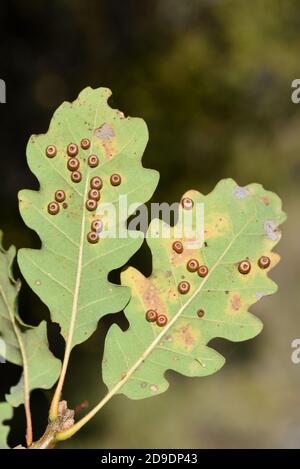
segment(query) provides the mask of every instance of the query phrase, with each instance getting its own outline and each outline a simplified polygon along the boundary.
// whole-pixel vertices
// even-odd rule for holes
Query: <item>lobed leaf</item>
[[[7,437],[10,429],[8,425],[4,424],[5,420],[10,420],[13,416],[13,410],[11,406],[7,403],[5,402],[1,402],[0,405],[0,449],[7,449],[9,448],[7,444]]]
[[[276,292],[276,285],[268,276],[268,272],[279,262],[279,256],[271,251],[281,237],[278,226],[285,220],[280,200],[275,194],[265,191],[259,184],[252,184],[242,188],[229,178],[220,182],[212,192],[205,196],[196,191],[190,191],[183,196],[192,199],[195,211],[196,203],[203,203],[205,212],[204,225],[205,244],[200,248],[188,248],[187,238],[174,238],[176,225],[171,228],[171,238],[148,237],[147,242],[151,250],[153,259],[153,273],[147,278],[131,266],[122,274],[122,284],[131,287],[132,299],[125,309],[125,314],[129,322],[129,328],[125,333],[116,325],[111,326],[106,340],[103,365],[104,380],[111,392],[122,393],[134,400],[153,396],[165,391],[169,384],[164,375],[170,369],[189,377],[210,375],[220,369],[224,363],[224,358],[207,344],[214,338],[219,337],[237,342],[249,339],[257,335],[262,329],[262,322],[247,310],[262,297]],[[204,278],[187,270],[187,261],[195,258],[200,264],[208,267],[208,273]],[[145,315],[148,310],[154,310],[157,314],[166,316],[167,324],[160,328],[155,322],[147,322]],[[148,229],[157,234],[162,232],[165,224],[156,218]],[[245,275],[238,268],[242,259],[251,263],[251,271]],[[258,261],[262,256],[270,257],[269,268],[259,268]],[[179,285],[181,281],[188,282],[190,289],[185,295],[179,292]],[[173,241],[181,241],[184,252],[178,253],[173,250]],[[179,220],[185,209],[181,206],[179,210]]]
[[[18,384],[11,389],[11,393],[6,396],[7,401],[13,406],[18,406],[24,402],[24,372],[27,372],[28,382],[28,394],[33,390],[39,388],[48,389],[52,387],[58,378],[60,371],[60,361],[52,355],[48,347],[46,323],[42,321],[38,326],[34,328],[27,326],[20,320],[17,310],[17,298],[20,288],[20,281],[15,281],[12,272],[12,264],[14,260],[16,252],[15,247],[11,246],[6,252],[3,248],[0,240],[0,336],[5,346],[5,359],[10,362],[23,367],[24,371]]]
[[[106,102],[111,93],[107,88],[94,89],[85,88],[74,103],[64,102],[54,114],[48,131],[45,135],[31,136],[27,150],[28,164],[40,183],[39,191],[21,191],[19,197],[21,214],[26,224],[37,232],[42,242],[41,250],[21,249],[18,256],[20,268],[29,285],[49,308],[52,320],[60,325],[62,335],[72,347],[86,340],[95,331],[99,319],[106,314],[121,311],[130,299],[130,288],[108,282],[108,274],[126,263],[144,241],[141,237],[117,237],[105,238],[99,234],[98,242],[92,245],[87,238],[94,220],[108,221],[98,215],[96,209],[89,211],[86,207],[92,177],[101,177],[104,186],[100,191],[100,203],[109,203],[115,208],[119,218],[114,227],[125,226],[127,218],[136,210],[130,207],[126,216],[120,210],[119,195],[126,195],[128,206],[134,203],[142,204],[150,198],[158,182],[158,172],[142,167],[141,158],[149,136],[144,120],[124,116],[120,111],[111,108]],[[75,183],[71,178],[71,172],[67,167],[69,158],[67,150],[70,144],[78,148],[74,164],[79,166],[81,180]],[[48,204],[53,202],[57,189],[65,194],[65,201],[56,205],[60,211],[55,214],[50,214]],[[90,155],[96,155],[96,167],[90,167],[87,160]],[[121,176],[121,184],[115,186],[111,179],[112,175]],[[53,158],[46,155],[49,145],[56,154]],[[83,138],[90,148],[82,148]]]

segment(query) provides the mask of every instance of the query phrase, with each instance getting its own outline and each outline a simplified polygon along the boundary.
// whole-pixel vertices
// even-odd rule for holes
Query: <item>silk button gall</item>
[[[100,200],[100,195],[99,191],[95,189],[91,189],[88,193],[88,198],[91,199],[98,201]]]
[[[94,220],[91,224],[91,230],[96,232],[98,233],[102,231],[103,227],[103,223],[99,218],[98,220]]]
[[[58,213],[59,211],[59,206],[57,202],[53,201],[48,204],[48,213],[52,215],[54,215]]]
[[[95,189],[100,190],[102,188],[103,184],[103,182],[101,178],[96,176],[91,179],[90,184],[91,189]]]
[[[193,208],[194,204],[193,200],[187,197],[186,197],[182,199],[181,204],[183,208],[187,210],[191,210]]]
[[[148,322],[155,322],[158,316],[156,311],[151,309],[147,311],[145,317]]]
[[[156,324],[160,327],[162,327],[166,325],[168,321],[166,316],[162,314],[160,316],[159,314],[156,320]]]
[[[76,183],[80,182],[82,178],[81,172],[77,171],[73,171],[75,172],[72,172],[71,176],[71,180]]]
[[[205,315],[205,311],[203,309],[199,309],[197,312],[197,316],[200,318],[201,318]]]
[[[57,190],[55,193],[55,200],[60,203],[61,203],[65,200],[66,196],[65,192],[62,190]]]
[[[178,289],[179,293],[184,294],[188,293],[190,289],[190,285],[189,282],[185,281],[181,281],[178,285]]]
[[[87,210],[91,211],[95,210],[97,206],[97,202],[95,200],[89,199],[86,202],[86,206]]]
[[[78,153],[78,146],[76,144],[72,143],[70,143],[67,148],[67,154],[71,157],[73,157],[77,155]]]
[[[199,267],[199,264],[197,260],[195,259],[190,259],[187,264],[187,270],[190,272],[196,272]]]
[[[47,147],[45,152],[47,157],[51,158],[55,157],[57,153],[57,149],[56,149],[55,145],[51,145],[47,146]]]
[[[70,171],[74,171],[78,170],[78,169],[80,165],[79,160],[75,158],[70,158],[67,163],[67,166]]]
[[[121,184],[121,176],[118,174],[112,174],[110,178],[110,182],[112,186],[117,186]]]
[[[90,155],[88,158],[88,165],[92,168],[94,168],[98,166],[99,162],[99,160],[97,156],[95,155]]]
[[[249,273],[251,269],[251,264],[248,260],[244,260],[239,263],[238,268],[239,272],[244,275]]]
[[[81,148],[85,150],[89,148],[91,143],[89,139],[87,138],[83,138],[81,141]]]
[[[175,241],[174,243],[173,241],[172,248],[176,253],[181,254],[183,251],[183,246],[182,242],[178,241]]]
[[[97,233],[93,231],[92,231],[87,234],[87,238],[88,242],[92,244],[96,244],[98,242],[99,238]]]
[[[269,267],[271,262],[270,258],[266,256],[261,256],[258,261],[258,265],[261,269],[265,269]]]
[[[207,276],[208,272],[208,267],[206,265],[202,265],[198,268],[197,272],[199,276],[203,278]]]

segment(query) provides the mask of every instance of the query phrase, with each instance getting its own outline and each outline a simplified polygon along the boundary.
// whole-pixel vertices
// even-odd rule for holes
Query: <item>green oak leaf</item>
[[[9,448],[7,444],[7,437],[10,429],[8,425],[4,424],[4,421],[12,419],[13,415],[13,410],[11,406],[8,403],[4,402],[0,402],[0,449],[7,449]]]
[[[257,335],[262,329],[262,322],[247,310],[262,297],[276,292],[276,285],[267,275],[269,271],[279,261],[279,256],[271,251],[281,237],[278,227],[285,219],[280,200],[275,194],[266,191],[256,183],[240,188],[231,178],[220,182],[212,192],[205,196],[196,191],[190,191],[184,195],[184,199],[191,199],[194,203],[192,210],[196,210],[197,203],[204,203],[204,236],[205,242],[201,248],[188,244],[185,237],[175,237],[175,226],[171,228],[171,238],[148,236],[147,241],[153,255],[153,273],[147,278],[131,266],[122,274],[122,284],[131,287],[132,298],[125,311],[130,326],[124,333],[116,324],[110,328],[106,341],[103,365],[104,380],[111,393],[122,393],[132,399],[140,399],[156,395],[165,391],[169,384],[164,375],[170,369],[189,377],[210,375],[222,367],[225,360],[221,355],[207,345],[212,338],[221,337],[235,342],[249,339]],[[187,261],[195,258],[200,264],[208,267],[208,273],[204,278],[187,270]],[[146,320],[145,314],[149,309],[167,317],[167,324],[162,327]],[[154,219],[147,230],[159,235],[166,226],[161,220]],[[240,273],[239,266],[243,259],[251,263],[251,271],[246,274]],[[262,256],[269,257],[271,262],[268,268],[259,268],[258,261]],[[179,293],[178,286],[181,281],[189,283],[191,289],[185,294]],[[176,253],[173,247],[173,241],[180,241],[183,246],[183,253]],[[179,219],[187,210],[180,205]]]
[[[12,266],[16,252],[15,246],[11,246],[7,251],[4,250],[1,243],[2,233],[0,233],[0,337],[5,347],[3,353],[5,360],[23,367],[23,373],[19,382],[16,386],[11,389],[11,393],[6,396],[7,401],[13,406],[18,406],[24,402],[24,390],[29,397],[30,391],[39,388],[48,389],[52,387],[58,378],[60,371],[60,361],[52,355],[48,347],[47,332],[46,324],[43,320],[37,327],[26,326],[20,319],[17,310],[17,297],[21,286],[20,281],[15,281],[13,277]],[[27,385],[26,390],[24,384],[24,373],[27,373]]]
[[[42,242],[41,250],[21,249],[18,255],[20,268],[29,285],[49,308],[52,320],[60,325],[62,335],[72,347],[86,340],[95,331],[99,319],[106,314],[121,311],[130,299],[130,288],[108,282],[108,274],[123,265],[138,249],[143,241],[142,237],[124,236],[106,237],[99,235],[99,241],[94,244],[90,243],[87,238],[92,222],[99,219],[112,229],[125,226],[128,216],[134,213],[136,209],[132,204],[142,204],[151,197],[158,181],[158,172],[142,167],[141,159],[148,139],[147,127],[143,119],[124,117],[123,113],[110,107],[106,102],[112,91],[105,88],[85,88],[73,103],[65,102],[55,111],[47,134],[31,136],[27,150],[28,164],[40,183],[39,191],[21,190],[19,197],[21,214],[26,224],[37,232]],[[100,205],[109,204],[116,209],[118,220],[113,220],[109,214],[99,215],[96,209],[89,212],[86,205],[92,177],[100,177],[103,183],[100,193]],[[78,152],[75,159],[79,164],[80,182],[71,181],[71,171],[67,168],[68,160],[67,148],[71,143]],[[59,211],[56,215],[48,213],[48,204],[54,200],[56,190],[64,191],[65,197],[64,203],[58,203]],[[119,196],[127,197],[128,213],[123,214]],[[97,167],[90,167],[87,161],[90,155],[96,155]],[[117,186],[111,179],[112,175],[121,176],[121,183]],[[48,145],[57,154],[53,157],[46,156]]]

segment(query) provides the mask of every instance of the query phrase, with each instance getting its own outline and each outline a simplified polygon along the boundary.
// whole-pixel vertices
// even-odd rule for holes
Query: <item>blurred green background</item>
[[[237,344],[217,340],[214,345],[228,358],[225,367],[217,374],[204,379],[188,379],[169,371],[170,390],[161,396],[136,402],[122,397],[115,397],[83,431],[62,446],[78,448],[177,448],[300,447],[300,366],[291,362],[291,341],[300,337],[299,291],[300,265],[299,245],[300,171],[300,105],[291,103],[291,81],[300,77],[300,8],[297,0],[81,0],[21,0],[1,1],[0,22],[0,76],[7,84],[7,103],[0,106],[1,166],[0,202],[1,225],[5,233],[5,245],[39,247],[39,239],[22,222],[18,213],[17,192],[21,187],[37,188],[37,182],[26,166],[25,147],[30,134],[45,132],[55,108],[64,100],[74,100],[81,89],[87,86],[107,86],[114,91],[109,103],[130,115],[144,117],[149,127],[150,141],[144,156],[144,165],[161,171],[161,178],[154,201],[177,201],[186,189],[195,188],[205,193],[211,190],[220,178],[231,176],[241,185],[256,181],[282,196],[288,216],[283,239],[278,249],[284,258],[271,276],[281,285],[278,294],[262,300],[252,309],[265,323],[262,335],[251,341]],[[104,334],[112,318],[107,318],[90,340],[74,351],[65,396],[72,407],[87,399],[93,403],[106,392],[101,380],[100,365]],[[49,319],[48,312],[24,283],[20,299],[21,317],[35,325],[43,318]],[[49,393],[33,392],[33,411],[37,439],[46,423]],[[1,365],[0,399],[18,379],[20,370],[12,365]],[[21,408],[16,413],[10,441],[13,445],[23,439],[24,416]],[[56,327],[49,326],[49,338],[59,357],[63,354],[63,344]],[[140,254],[132,260],[144,273],[149,273],[150,261]],[[121,313],[116,316],[121,324],[124,318]]]

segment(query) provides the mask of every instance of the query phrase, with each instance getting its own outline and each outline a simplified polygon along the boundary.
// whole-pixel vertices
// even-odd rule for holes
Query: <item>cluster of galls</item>
[[[48,206],[48,213],[52,215],[56,215],[59,212],[60,208],[59,204],[61,203],[63,207],[63,208],[67,208],[67,203],[65,202],[66,196],[65,192],[61,189],[60,189],[56,191],[54,196],[55,200],[49,203]]]
[[[251,270],[251,264],[249,260],[241,260],[243,261],[239,262],[238,267],[239,272],[244,275],[248,274]],[[258,266],[262,269],[266,269],[270,266],[271,262],[270,258],[266,256],[261,256],[258,260],[257,262]]]
[[[68,156],[67,167],[71,174],[71,180],[75,183],[82,181],[82,175],[80,171],[80,162],[77,157],[79,150],[78,144],[70,143],[67,147],[67,154]],[[103,182],[101,178],[97,176],[90,179],[90,188],[85,205],[87,210],[94,211],[97,207],[100,197],[100,190],[103,186]],[[67,205],[64,201],[66,196],[63,190],[58,190],[55,194],[55,201],[53,201],[48,204],[48,212],[53,215],[57,214],[60,209],[59,203],[62,203],[63,207],[67,209]],[[99,239],[99,234],[103,228],[103,224],[101,220],[94,220],[91,224],[91,229],[87,235],[87,240],[93,244],[97,243]],[[99,164],[99,159],[97,155],[92,154],[88,156],[87,164],[91,168],[96,168]],[[52,158],[57,155],[57,149],[55,145],[48,145],[45,151],[47,157]],[[110,177],[110,182],[112,186],[119,186],[122,182],[120,174],[112,174]],[[92,144],[88,138],[83,138],[80,143],[81,150],[88,150]]]
[[[160,327],[162,327],[166,325],[168,321],[168,320],[166,316],[162,314],[159,314],[154,310],[151,309],[146,312],[146,320],[149,322],[154,322]]]
[[[200,265],[199,262],[195,259],[190,259],[187,263],[187,270],[192,273],[197,272],[198,276],[202,278],[206,277],[209,271],[207,266],[205,265]],[[178,285],[178,289],[179,293],[184,294],[188,293],[190,289],[190,285],[189,282],[185,281],[181,281]],[[175,241],[172,246],[173,250],[180,255],[183,251],[183,245],[181,241]]]

